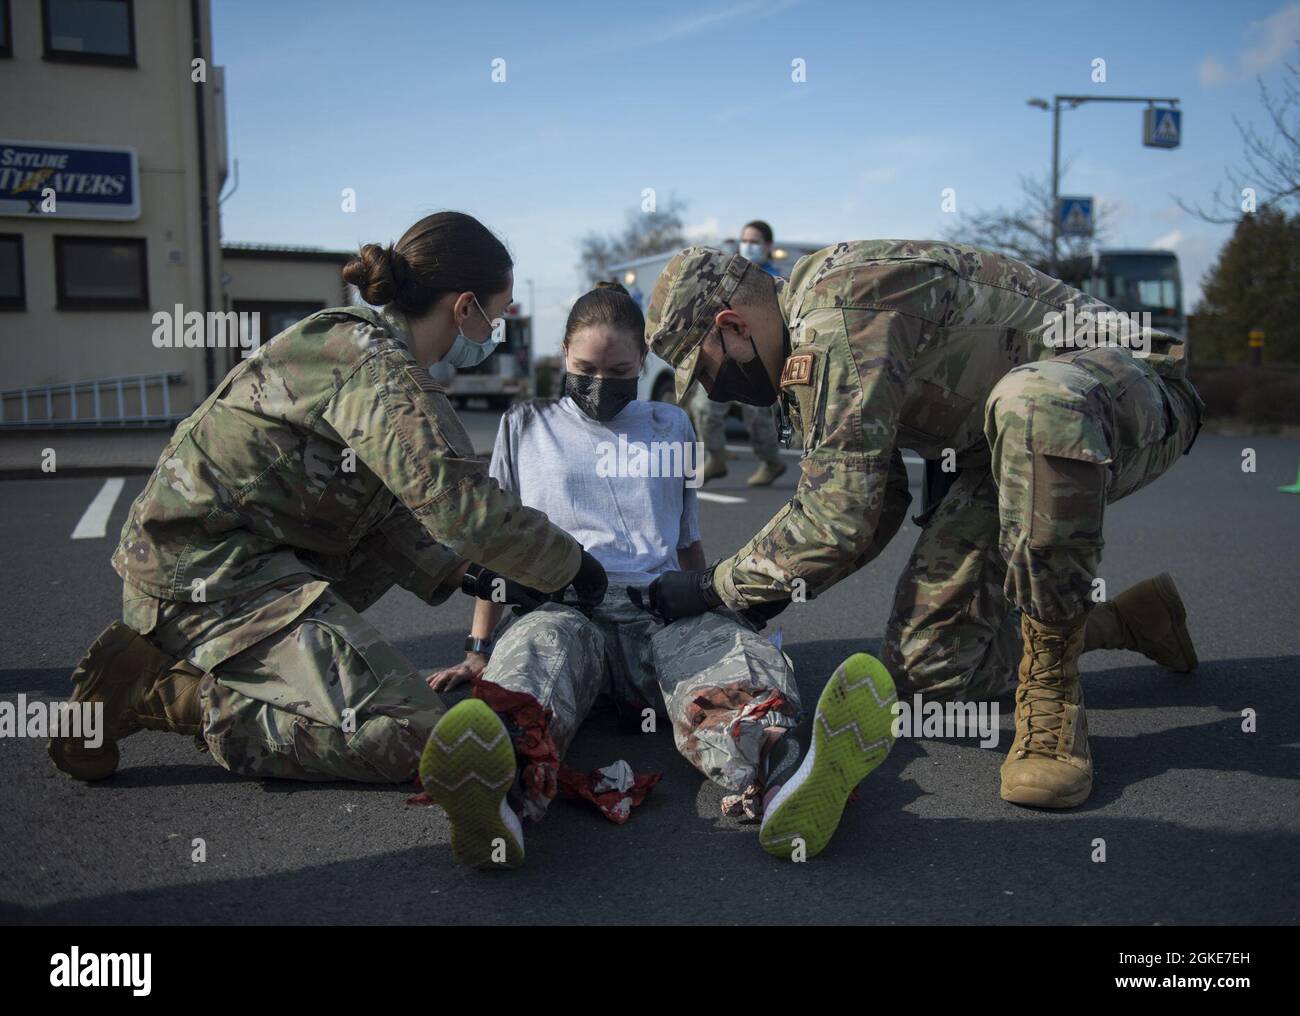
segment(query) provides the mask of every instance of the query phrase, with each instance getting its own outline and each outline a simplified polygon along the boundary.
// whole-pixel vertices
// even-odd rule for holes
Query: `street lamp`
[[[1036,97],[1026,100],[1027,105],[1046,111],[1050,109],[1053,114],[1053,136],[1051,186],[1051,257],[1053,274],[1058,271],[1059,251],[1059,183],[1060,115],[1063,102],[1073,109],[1087,102],[1140,102],[1152,106],[1156,103],[1164,103],[1176,109],[1180,100],[1176,98],[1160,98],[1152,97],[1055,95],[1051,106],[1044,98]]]

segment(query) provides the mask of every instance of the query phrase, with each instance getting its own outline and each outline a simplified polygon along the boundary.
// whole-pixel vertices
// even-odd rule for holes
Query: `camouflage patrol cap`
[[[671,259],[657,280],[646,314],[646,338],[653,351],[675,369],[676,398],[680,403],[691,383],[702,342],[713,327],[714,316],[728,305],[751,263],[738,254],[729,255],[720,250],[703,246],[693,246],[682,251]]]

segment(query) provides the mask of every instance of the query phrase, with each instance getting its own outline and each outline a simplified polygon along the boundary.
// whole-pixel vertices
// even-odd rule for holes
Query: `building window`
[[[12,35],[9,0],[0,0],[0,57],[12,57],[13,53],[12,42]]]
[[[23,237],[19,234],[0,234],[0,310],[26,310],[23,256]]]
[[[55,236],[57,306],[61,309],[80,310],[147,309],[148,303],[146,241],[141,238],[83,237]]]
[[[265,343],[285,329],[316,312],[325,309],[325,305],[317,301],[244,301],[238,300],[233,302],[233,310],[240,314],[258,313],[258,335],[260,343]]]
[[[136,66],[133,6],[133,0],[43,0],[42,5],[45,58],[50,60],[131,66]]]

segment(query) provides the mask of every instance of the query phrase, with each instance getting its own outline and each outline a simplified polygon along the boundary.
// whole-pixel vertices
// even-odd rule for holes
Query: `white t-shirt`
[[[502,487],[516,492],[524,504],[544,512],[554,524],[568,532],[603,565],[611,581],[633,585],[645,585],[663,572],[680,569],[677,551],[699,540],[696,488],[687,485],[685,463],[696,477],[702,465],[696,453],[694,430],[685,411],[669,403],[634,400],[609,422],[596,421],[585,415],[569,397],[515,403],[501,419],[489,471]]]

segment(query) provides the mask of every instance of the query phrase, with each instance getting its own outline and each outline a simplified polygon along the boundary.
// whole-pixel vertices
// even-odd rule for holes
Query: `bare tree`
[[[1217,224],[1236,223],[1248,209],[1245,202],[1247,188],[1255,192],[1254,208],[1260,210],[1276,207],[1283,210],[1300,205],[1300,62],[1289,63],[1279,91],[1270,91],[1261,78],[1257,78],[1262,104],[1275,135],[1267,137],[1234,116],[1234,122],[1242,139],[1245,171],[1231,169],[1226,172],[1229,195],[1225,197],[1221,186],[1216,188],[1209,208],[1174,198],[1181,208],[1207,222]]]
[[[579,241],[580,260],[578,268],[585,276],[589,285],[610,278],[610,265],[640,257],[661,253],[686,245],[682,215],[687,203],[671,195],[666,201],[659,203],[654,212],[644,212],[639,209],[629,211],[624,229],[618,234],[606,235],[590,232]]]
[[[947,234],[947,239],[999,252],[1036,266],[1047,266],[1053,261],[1052,230],[1055,215],[1049,179],[1020,176],[1020,185],[1024,201],[1019,207],[1009,210],[1001,207],[961,214]],[[1099,204],[1094,204],[1094,230],[1092,236],[1061,236],[1059,254],[1062,261],[1087,255],[1108,229],[1109,209]]]

